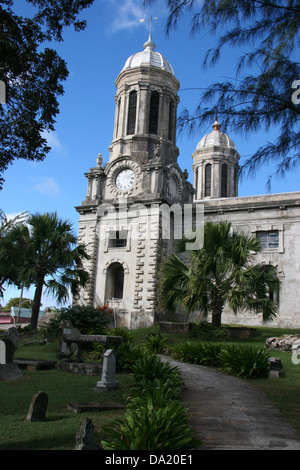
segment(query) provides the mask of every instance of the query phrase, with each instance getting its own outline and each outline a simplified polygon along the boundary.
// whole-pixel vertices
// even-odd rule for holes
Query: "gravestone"
[[[74,328],[71,322],[66,320],[61,322],[59,330],[59,344],[57,354],[57,358],[64,360],[69,360],[72,354],[79,355],[81,351],[77,350],[81,347],[75,343],[68,344],[63,338],[63,335],[80,334],[80,331],[76,328]]]
[[[119,382],[117,381],[115,377],[116,363],[116,356],[114,350],[110,349],[109,349],[104,353],[103,358],[103,364],[101,381],[97,381],[97,388],[103,388],[105,389],[116,388],[119,386]]]
[[[4,342],[5,341],[0,340],[0,364],[6,364],[6,346]]]
[[[19,378],[22,376],[19,369],[17,365],[13,363],[15,349],[19,348],[18,347],[18,341],[19,337],[17,329],[15,327],[11,327],[8,331],[0,333],[0,381],[7,380],[11,380]]]
[[[101,450],[100,446],[97,443],[95,439],[94,432],[94,426],[91,419],[89,418],[82,418],[80,422],[80,427],[78,432],[76,435],[76,445],[75,450]]]
[[[284,374],[283,367],[282,363],[280,359],[275,357],[269,357],[268,360],[270,364],[270,368],[268,376],[268,378],[278,378],[283,376]]]
[[[8,329],[6,336],[7,340],[9,340],[13,345],[15,350],[18,349],[19,343],[19,335],[18,331],[16,327],[12,327]]]
[[[27,417],[27,421],[35,422],[44,421],[46,417],[46,413],[48,402],[48,396],[45,392],[39,391],[34,395],[32,399]]]

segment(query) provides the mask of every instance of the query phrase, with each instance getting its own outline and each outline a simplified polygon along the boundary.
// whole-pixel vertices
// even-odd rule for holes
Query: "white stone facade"
[[[90,275],[89,285],[72,301],[80,305],[102,305],[107,303],[116,310],[117,325],[129,328],[138,328],[152,325],[156,321],[158,310],[157,287],[160,262],[172,250],[177,218],[172,217],[169,207],[180,210],[192,204],[204,209],[204,221],[230,221],[233,228],[261,236],[265,245],[264,250],[256,256],[257,262],[276,264],[281,282],[278,316],[273,325],[300,327],[300,310],[298,305],[300,278],[300,193],[292,193],[247,197],[238,197],[238,183],[237,179],[239,155],[232,140],[220,130],[220,125],[217,120],[213,125],[213,130],[200,141],[193,155],[194,185],[189,184],[187,171],[182,171],[177,163],[179,151],[176,145],[176,115],[179,84],[168,61],[155,50],[155,46],[150,37],[142,52],[133,55],[127,60],[116,81],[115,114],[113,138],[109,151],[109,162],[103,167],[100,153],[96,165],[87,172],[88,186],[86,199],[76,208],[80,215],[78,241],[85,244],[90,258],[85,265]],[[221,322],[257,325],[263,324],[260,316],[241,312],[236,316],[225,308]],[[164,231],[170,227],[170,234]]]
[[[277,266],[277,271],[280,282],[279,303],[279,311],[276,319],[267,323],[271,326],[290,327],[300,327],[300,305],[299,301],[300,293],[300,192],[289,193],[206,200],[198,203],[204,203],[205,209],[205,221],[219,222],[224,220],[231,222],[233,229],[252,234],[262,233],[266,234],[271,232],[278,233],[278,242],[276,247],[263,247],[262,251],[255,256],[255,262],[270,264]],[[251,312],[240,312],[236,315],[226,307],[221,317],[223,323],[250,325],[263,325],[262,316]]]

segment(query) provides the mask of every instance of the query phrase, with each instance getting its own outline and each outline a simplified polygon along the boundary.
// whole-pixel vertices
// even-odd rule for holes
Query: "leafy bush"
[[[173,347],[173,353],[175,358],[180,361],[195,364],[210,366],[218,366],[220,363],[220,354],[222,350],[222,346],[218,344],[204,343],[201,342],[197,343],[185,342],[183,343],[179,343]]]
[[[189,331],[190,336],[206,341],[227,341],[230,337],[230,333],[229,329],[225,326],[218,327],[206,321],[201,321],[203,322],[198,322],[190,324],[190,333]]]
[[[132,333],[128,330],[124,328],[120,327],[115,327],[117,328],[109,328],[106,330],[106,334],[108,335],[117,336],[122,336],[123,340],[123,343],[133,341],[134,337]]]
[[[138,360],[143,354],[143,350],[142,347],[136,344],[128,342],[123,342],[120,347],[119,345],[117,356],[117,365],[119,369],[123,369],[126,370],[131,369],[131,368]]]
[[[186,409],[177,398],[182,387],[182,381],[179,374],[179,369],[161,361],[154,354],[145,353],[131,367],[134,383],[127,401],[127,411],[124,419],[119,419],[103,429],[106,437],[101,443],[105,450],[192,450],[199,442],[194,439],[191,434],[192,429],[188,424],[189,417]]]
[[[270,364],[268,360],[269,356],[269,353],[265,347],[258,348],[242,345],[231,345],[224,348],[221,357],[221,367],[226,373],[240,377],[249,378],[258,378],[267,377]]]
[[[167,362],[163,362],[154,355],[149,354],[145,354],[137,360],[136,363],[131,366],[131,370],[135,389],[139,388],[144,394],[155,388],[161,388],[163,384],[174,392],[173,398],[183,386],[183,384],[178,367],[173,367]]]
[[[48,326],[45,328],[47,336],[53,337],[57,337],[59,330],[59,326],[62,321],[66,320],[71,322],[74,328],[78,328],[82,334],[105,334],[105,329],[109,321],[106,311],[99,308],[95,308],[87,306],[77,306],[73,307],[62,308],[55,317],[50,320]]]
[[[221,368],[226,373],[240,377],[249,378],[267,377],[269,370],[269,354],[266,348],[255,348],[243,345],[229,345],[223,346],[218,344],[204,343],[194,343],[186,342],[175,345],[173,349],[173,354],[176,359],[183,362]]]
[[[154,353],[158,353],[162,351],[166,346],[166,338],[163,338],[159,335],[148,335],[144,343],[144,347],[147,352]]]
[[[170,402],[163,407],[158,407],[153,404],[152,398],[149,395],[138,408],[132,408],[128,409],[124,420],[118,420],[112,425],[103,429],[109,439],[101,442],[102,445],[105,450],[188,450],[195,448],[198,443],[191,435],[191,427],[187,424],[189,419],[187,411],[180,402],[174,401]]]

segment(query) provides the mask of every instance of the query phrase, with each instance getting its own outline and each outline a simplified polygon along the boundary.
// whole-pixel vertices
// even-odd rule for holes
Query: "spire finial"
[[[152,24],[153,20],[157,20],[159,18],[155,17],[153,19],[152,14],[150,18],[146,18],[140,19],[140,21],[141,23],[146,21],[150,21],[150,27],[149,38],[147,42],[151,42],[152,44]],[[147,44],[146,42],[145,44]]]
[[[216,115],[215,121],[213,125],[212,126],[213,129],[219,131],[220,131],[220,128],[221,126],[218,121],[218,116]]]

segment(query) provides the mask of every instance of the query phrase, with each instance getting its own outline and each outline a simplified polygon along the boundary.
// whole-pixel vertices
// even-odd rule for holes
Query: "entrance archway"
[[[124,283],[124,267],[119,262],[114,262],[109,266],[107,270],[106,281],[106,286],[105,299],[111,299],[113,298],[118,299],[123,299]]]

